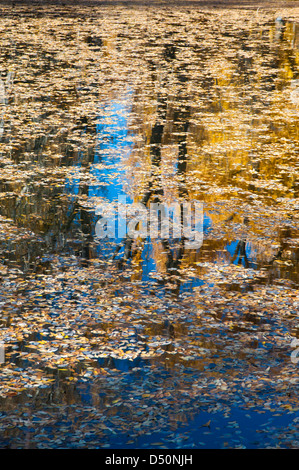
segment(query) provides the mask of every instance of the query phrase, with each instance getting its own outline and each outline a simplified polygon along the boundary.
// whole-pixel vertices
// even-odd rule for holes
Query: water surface
[[[1,366],[2,447],[37,448],[145,448],[247,448],[298,447],[298,365],[294,358],[298,328],[298,179],[299,71],[298,24],[277,19],[271,11],[130,8],[66,9],[60,7],[37,14],[29,6],[3,10],[1,18],[1,127],[0,160],[1,339],[5,348],[5,361]],[[200,202],[204,207],[202,247],[188,249],[185,238],[163,238],[97,237],[96,226],[100,218],[99,207],[116,207],[120,197],[125,197],[128,209],[134,204]]]

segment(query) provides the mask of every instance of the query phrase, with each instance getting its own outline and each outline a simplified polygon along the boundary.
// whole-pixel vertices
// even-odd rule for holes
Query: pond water
[[[0,252],[0,332],[1,350],[0,379],[1,425],[0,448],[223,448],[298,447],[298,395],[299,231],[298,227],[299,53],[299,24],[277,16],[270,10],[127,7],[23,7],[1,7],[0,94]],[[152,203],[179,210],[166,237],[161,228],[154,237],[146,220]],[[186,216],[188,232],[175,232],[175,221],[185,226],[182,216]],[[126,224],[135,220],[132,233]]]

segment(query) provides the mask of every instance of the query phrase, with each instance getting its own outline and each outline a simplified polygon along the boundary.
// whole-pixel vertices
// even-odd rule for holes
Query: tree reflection
[[[152,254],[168,274],[174,273],[174,259],[179,270],[179,260],[188,259],[190,264],[203,259],[215,260],[219,251],[226,249],[228,241],[234,239],[234,225],[246,216],[246,208],[256,199],[265,212],[278,199],[296,198],[298,191],[296,172],[296,153],[294,144],[298,139],[298,122],[295,105],[287,98],[292,80],[298,77],[299,52],[297,45],[298,28],[296,24],[261,20],[264,26],[252,19],[250,28],[241,20],[233,31],[223,28],[207,39],[209,19],[200,18],[197,23],[193,18],[190,22],[190,34],[169,25],[162,35],[154,29],[155,21],[140,29],[136,39],[127,34],[118,23],[116,36],[108,31],[106,36],[91,30],[88,24],[79,40],[71,27],[57,42],[69,45],[57,59],[53,51],[56,26],[51,29],[39,49],[36,44],[25,43],[17,34],[13,44],[14,57],[22,58],[25,53],[35,54],[39,62],[26,68],[24,83],[18,79],[7,102],[2,138],[1,215],[11,217],[19,227],[26,227],[45,239],[45,250],[56,252],[70,249],[88,259],[98,256],[105,244],[96,242],[94,236],[97,215],[84,203],[103,198],[113,202],[120,192],[125,192],[132,202],[142,202],[148,209],[152,202],[192,200],[205,201],[211,227],[228,226],[225,221],[232,217],[230,234],[217,240],[205,240],[206,253],[192,253],[185,248],[184,239],[172,241],[179,247],[176,255],[170,241],[158,240]],[[136,241],[127,237],[110,244],[110,255],[122,267],[129,260],[137,263],[138,269],[148,241]],[[245,247],[263,230],[256,227],[252,217],[246,240],[238,239],[231,261],[249,267],[253,256]],[[22,64],[12,64],[12,55],[6,50],[7,65],[3,62],[3,81],[8,75],[8,65],[14,65],[16,76],[21,76]],[[29,102],[25,87],[26,80],[33,85]],[[272,237],[279,244],[278,226],[274,225]],[[263,266],[265,262],[259,253],[256,265]],[[97,63],[92,56],[95,52],[102,58]],[[239,200],[240,208],[230,202],[235,198]],[[213,209],[223,202],[220,212]]]

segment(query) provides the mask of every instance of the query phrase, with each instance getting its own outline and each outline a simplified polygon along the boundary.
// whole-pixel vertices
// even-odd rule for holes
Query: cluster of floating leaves
[[[87,268],[79,268],[76,262],[68,263],[66,271],[57,270],[53,275],[40,275],[34,280],[24,281],[20,274],[13,280],[4,282],[2,289],[10,292],[3,310],[1,336],[6,345],[6,362],[1,369],[1,394],[8,402],[30,388],[37,402],[45,392],[49,403],[59,403],[62,393],[68,393],[64,405],[72,420],[81,411],[81,405],[68,408],[76,400],[76,396],[87,384],[92,404],[84,427],[93,428],[98,419],[97,432],[90,441],[84,430],[78,445],[78,436],[74,434],[71,446],[107,445],[107,435],[114,437],[115,431],[132,436],[127,441],[134,444],[138,436],[163,430],[171,423],[175,431],[175,423],[183,413],[186,419],[200,409],[218,413],[223,409],[228,417],[231,406],[242,406],[250,411],[260,410],[287,413],[298,413],[297,391],[298,387],[297,365],[291,362],[291,341],[297,334],[298,290],[282,286],[254,285],[248,290],[237,292],[229,290],[225,284],[239,283],[241,277],[247,286],[256,278],[253,272],[223,264],[217,268],[213,265],[203,267],[205,284],[174,299],[171,291],[158,298],[154,281],[149,292],[148,285],[127,283],[128,272],[118,273],[112,265],[108,270],[96,260]],[[38,446],[60,446],[66,443],[68,426],[57,441],[35,431],[33,441]],[[33,430],[36,421],[31,418],[40,419],[44,426],[56,420],[51,411],[44,416],[34,415],[22,419],[31,424],[23,426]],[[182,439],[175,433],[168,436],[172,444],[180,445],[188,435]],[[4,420],[4,428],[11,425],[11,418]],[[115,286],[122,286],[116,293]]]
[[[286,22],[283,32],[277,30],[272,12],[182,9],[178,10],[142,8],[56,9],[38,14],[29,8],[2,9],[0,63],[1,76],[6,88],[2,108],[0,155],[0,247],[2,256],[0,294],[1,316],[0,340],[5,346],[5,361],[0,367],[0,395],[3,406],[4,447],[11,435],[15,446],[58,447],[104,447],[118,434],[128,446],[138,443],[138,438],[165,431],[167,437],[152,446],[202,445],[176,429],[202,409],[211,414],[221,412],[228,418],[233,407],[293,414],[298,412],[298,366],[291,361],[291,341],[298,336],[298,301],[298,106],[291,98],[299,71],[296,29]],[[142,257],[147,244],[138,240],[125,261],[105,256],[105,246],[93,238],[96,205],[107,200],[120,183],[133,201],[148,201],[156,195],[169,202],[182,198],[202,200],[208,225],[200,251],[184,250],[179,243],[172,251],[164,241],[156,241],[148,256],[156,266],[143,277],[147,266]],[[288,432],[274,434],[282,446],[296,446],[298,421],[293,420]],[[244,446],[241,436],[232,444],[229,436],[229,446]],[[64,415],[64,423],[54,435],[52,430]],[[109,253],[118,251],[117,244],[110,243]],[[212,432],[209,425],[202,424],[206,433]]]

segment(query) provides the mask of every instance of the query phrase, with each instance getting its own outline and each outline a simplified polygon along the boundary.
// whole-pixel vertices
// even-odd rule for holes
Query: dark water
[[[1,336],[5,349],[5,361],[1,366],[2,448],[233,448],[298,447],[298,365],[291,361],[291,341],[298,336],[298,179],[299,71],[298,24],[277,20],[272,12],[187,10],[107,8],[66,10],[58,8],[38,14],[26,6],[12,10],[3,8],[1,23],[1,103],[2,111],[0,152],[1,278]],[[186,237],[162,239],[121,237],[119,224],[114,236],[103,238],[96,235],[103,207],[116,207],[120,197],[125,198],[128,211],[136,202],[148,208],[151,201],[168,204],[196,201],[203,206],[202,245],[188,250]]]

